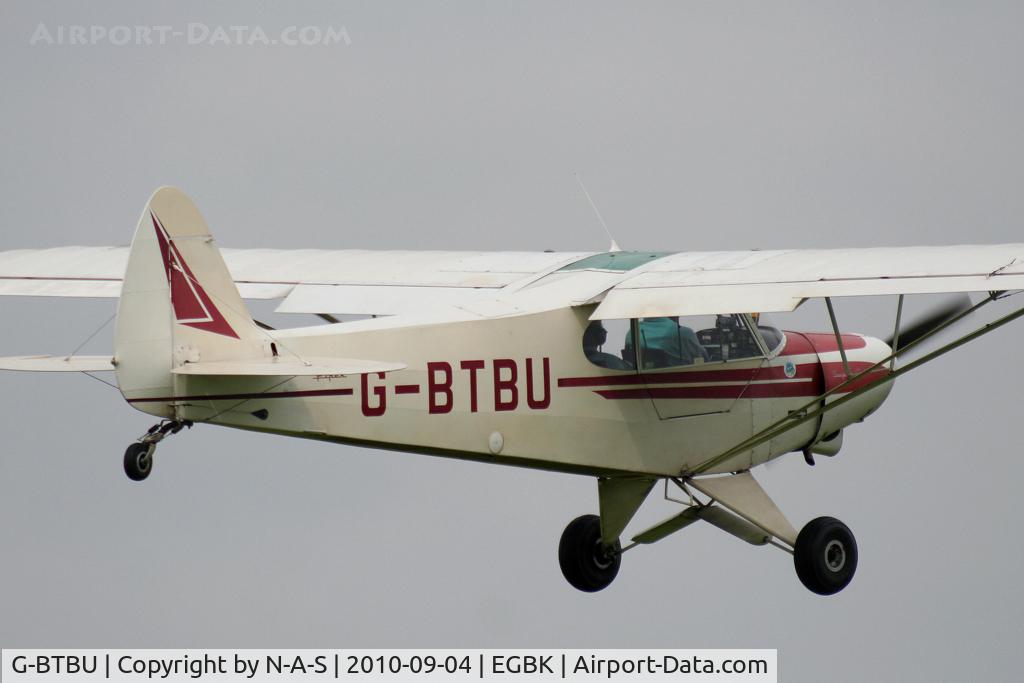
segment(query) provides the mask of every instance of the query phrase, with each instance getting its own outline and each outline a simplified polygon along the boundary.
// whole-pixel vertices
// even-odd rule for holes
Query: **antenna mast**
[[[574,172],[574,176],[591,206],[597,218],[604,230],[610,242],[609,252],[619,252],[621,249],[611,234],[609,229],[598,208],[584,184],[578,173]]]

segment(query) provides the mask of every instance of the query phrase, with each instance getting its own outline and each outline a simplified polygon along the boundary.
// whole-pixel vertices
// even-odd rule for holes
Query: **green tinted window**
[[[563,267],[559,270],[570,270],[593,269],[619,271],[628,271],[662,257],[669,255],[674,252],[631,252],[621,251],[619,252],[609,252],[590,256]]]
[[[729,361],[758,357],[762,355],[761,349],[742,315],[730,315],[643,318],[638,321],[637,330],[640,346],[640,367],[645,370]]]

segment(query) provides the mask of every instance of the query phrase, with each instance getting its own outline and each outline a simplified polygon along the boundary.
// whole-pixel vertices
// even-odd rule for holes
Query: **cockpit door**
[[[752,424],[750,386],[763,362],[765,354],[761,344],[753,332],[748,315],[729,315],[645,318],[634,321],[634,337],[637,341],[637,365],[657,413],[662,420],[701,415],[719,415],[736,425],[715,425],[721,429],[735,428],[737,436],[749,434]]]

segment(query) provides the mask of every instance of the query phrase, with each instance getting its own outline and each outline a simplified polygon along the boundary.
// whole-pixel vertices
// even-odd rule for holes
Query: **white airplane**
[[[401,252],[286,250],[218,250],[196,206],[179,190],[161,187],[145,206],[130,248],[75,247],[0,252],[0,295],[119,297],[113,356],[11,357],[0,359],[0,370],[113,372],[128,404],[161,420],[124,452],[124,472],[135,482],[150,476],[157,442],[198,422],[314,439],[586,475],[598,480],[599,514],[573,519],[560,538],[559,561],[567,582],[581,591],[601,591],[616,577],[623,553],[703,520],[752,544],[775,546],[793,554],[797,577],[813,593],[838,593],[851,581],[859,559],[854,535],[837,519],[819,516],[797,531],[749,473],[753,468],[788,453],[835,455],[842,445],[844,428],[865,419],[884,402],[896,377],[1024,314],[1024,307],[901,366],[895,358],[991,301],[1024,286],[1024,245],[683,253]],[[899,294],[892,340],[840,333],[831,297]],[[683,510],[622,544],[619,536],[657,483],[681,489]],[[984,292],[978,304],[952,306],[911,330],[899,330],[904,294]],[[792,310],[810,298],[825,298],[833,328],[827,333],[780,332],[759,314]],[[319,314],[332,324],[277,330],[255,323],[242,299],[283,299],[277,311]],[[374,316],[338,323],[332,313]]]

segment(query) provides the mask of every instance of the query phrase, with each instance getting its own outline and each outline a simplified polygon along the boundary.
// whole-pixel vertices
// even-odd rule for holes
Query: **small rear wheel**
[[[589,592],[597,592],[607,587],[617,575],[621,562],[621,546],[617,540],[612,547],[606,547],[602,541],[599,516],[593,515],[584,515],[572,521],[563,532],[559,546],[559,561],[562,572],[568,582],[580,591]]]
[[[130,445],[126,450],[124,456],[124,470],[129,479],[133,481],[141,481],[147,478],[152,471],[153,463],[153,452],[156,447],[152,444],[137,442]]]
[[[858,559],[858,552],[855,539],[849,528],[839,520],[829,517],[819,517],[806,524],[798,535],[794,548],[794,562],[797,575],[805,587],[818,595],[831,595],[839,592],[850,583],[856,570]]]

